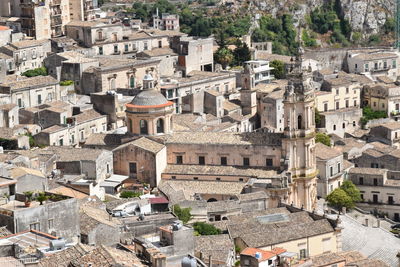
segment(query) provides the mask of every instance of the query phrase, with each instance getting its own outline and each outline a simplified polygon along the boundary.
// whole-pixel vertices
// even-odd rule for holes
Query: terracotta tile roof
[[[106,115],[103,115],[93,109],[89,109],[89,110],[84,111],[81,113],[72,117],[76,118],[75,119],[77,124],[78,124],[89,121],[102,118],[106,118]]]
[[[45,255],[45,257],[41,259],[38,265],[40,267],[68,267],[70,263],[72,260],[81,258],[82,256],[86,254],[91,250],[93,249],[93,247],[85,245],[78,243],[78,244],[74,246],[61,251]]]
[[[343,154],[339,151],[333,148],[327,146],[321,143],[316,143],[315,147],[316,155],[316,156],[318,160],[326,160],[338,157],[342,155]]]
[[[272,258],[276,256],[276,254],[270,251],[266,251],[261,249],[249,247],[246,247],[241,253],[241,255],[245,255],[255,257],[256,253],[260,253],[261,255],[261,256],[258,260],[259,262],[263,262],[264,261]]]
[[[166,143],[185,144],[205,144],[228,145],[234,145],[238,146],[245,145],[264,145],[279,146],[281,145],[282,135],[278,133],[277,134],[271,133],[259,133],[253,132],[249,133],[219,132],[187,132],[189,133],[180,132],[172,135],[167,139]]]
[[[212,256],[212,261],[218,261],[224,263],[228,263],[226,262],[230,256],[230,252],[233,252],[234,248],[233,241],[230,239],[228,234],[219,234],[221,235],[199,236],[195,236],[195,254],[198,255],[201,253],[203,257],[203,261],[207,261],[209,258],[209,256]]]
[[[241,167],[233,166],[225,166],[203,165],[180,165],[168,164],[166,168],[162,173],[169,174],[175,174],[198,175],[209,175],[232,176],[254,177],[259,178],[275,178],[280,177],[276,171],[274,170],[258,168]]]
[[[163,149],[166,146],[150,139],[145,137],[142,137],[128,143],[122,145],[114,149],[117,151],[128,146],[132,146],[131,145],[138,147],[142,149],[153,153],[157,153]]]
[[[21,89],[26,89],[39,87],[43,87],[51,85],[55,85],[59,83],[58,82],[57,80],[51,76],[35,76],[37,77],[32,77],[24,79],[17,81],[12,81],[14,82],[0,84],[0,87],[9,87],[11,91],[13,91]]]
[[[363,174],[380,175],[384,175],[387,171],[386,169],[370,168],[366,168],[354,167],[349,170],[349,174]]]

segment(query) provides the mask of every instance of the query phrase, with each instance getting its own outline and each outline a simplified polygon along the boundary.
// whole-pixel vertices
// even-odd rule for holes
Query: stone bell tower
[[[315,134],[314,103],[315,93],[311,81],[311,74],[308,70],[302,69],[302,61],[303,51],[300,47],[299,53],[287,76],[289,81],[284,96],[284,138],[282,141],[284,160],[283,167],[287,172],[290,191],[288,201],[298,207],[303,207],[308,210],[314,209],[316,204],[317,187],[317,183],[316,179],[317,173],[315,151]]]

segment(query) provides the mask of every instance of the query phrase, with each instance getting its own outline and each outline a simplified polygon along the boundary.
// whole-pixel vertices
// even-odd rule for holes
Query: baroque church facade
[[[144,137],[165,147],[164,151],[165,155],[155,156],[153,166],[160,166],[157,177],[143,177],[135,176],[139,182],[145,182],[155,187],[163,180],[183,180],[208,183],[214,176],[217,181],[243,183],[245,191],[250,192],[262,190],[266,191],[269,197],[268,206],[275,207],[281,203],[291,204],[309,210],[314,209],[316,204],[317,188],[317,174],[315,150],[314,90],[312,84],[311,74],[306,70],[302,69],[302,52],[293,64],[288,75],[288,84],[285,89],[284,102],[284,133],[239,133],[233,132],[219,133],[195,132],[173,133],[173,103],[166,100],[164,96],[157,89],[157,82],[153,80],[150,71],[143,82],[145,88],[127,106],[126,113],[128,130],[131,134],[140,138]],[[248,114],[255,114],[256,100],[254,86],[254,73],[249,69],[245,69],[242,77],[243,91],[241,101]],[[146,166],[147,162],[143,162],[134,155],[118,155],[118,160],[127,163],[121,170],[116,169],[116,173],[127,174],[128,165],[131,160],[136,165]],[[271,183],[266,186],[257,186],[257,179],[264,181],[270,179]],[[213,200],[226,199],[220,196],[216,192],[214,197],[203,196]],[[188,190],[196,191],[195,185],[189,186]],[[252,151],[246,155],[244,150]],[[266,156],[266,162],[261,158]],[[263,140],[270,140],[263,144]],[[246,178],[246,169],[249,173]],[[256,140],[251,142],[247,140]]]

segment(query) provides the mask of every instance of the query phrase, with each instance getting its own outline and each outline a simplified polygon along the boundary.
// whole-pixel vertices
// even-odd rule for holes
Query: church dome
[[[144,90],[137,94],[136,96],[131,102],[131,104],[138,106],[148,106],[163,105],[169,103],[169,101],[159,92],[155,90]]]

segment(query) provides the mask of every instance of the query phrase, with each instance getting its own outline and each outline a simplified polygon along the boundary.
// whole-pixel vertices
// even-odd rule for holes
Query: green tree
[[[201,222],[197,222],[193,224],[193,226],[194,230],[200,235],[216,235],[221,234],[221,230],[217,228],[213,225],[207,223]]]
[[[302,40],[305,46],[308,47],[316,47],[317,45],[316,39],[310,36],[307,30],[303,30],[302,33]]]
[[[360,191],[350,180],[345,180],[347,181],[344,181],[340,188],[344,191],[345,191],[347,195],[351,198],[353,202],[358,202],[362,200],[361,198]]]
[[[385,23],[382,28],[382,30],[383,30],[385,34],[393,33],[395,31],[396,23],[394,18],[388,18],[385,22]]]
[[[279,60],[274,60],[270,62],[270,66],[274,68],[271,72],[277,80],[278,79],[284,79],[285,77],[285,69],[284,62],[283,62]]]
[[[47,70],[45,67],[40,67],[38,68],[29,70],[22,73],[21,75],[28,77],[42,76],[46,76],[48,75]]]
[[[246,43],[244,43],[240,42],[233,52],[234,60],[234,65],[239,66],[244,65],[242,64],[246,61],[249,61],[251,58],[251,53],[249,48]]]
[[[372,45],[378,45],[381,41],[381,39],[379,35],[377,34],[373,34],[375,35],[371,35],[368,40],[369,44]]]
[[[330,138],[327,134],[323,133],[316,133],[316,136],[315,140],[317,143],[321,143],[327,146],[331,146],[331,142]]]
[[[321,125],[322,117],[320,113],[316,107],[315,110],[315,123],[317,127]]]
[[[231,50],[225,47],[220,47],[216,52],[214,55],[214,58],[216,62],[222,65],[223,69],[224,69],[233,62],[234,56]]]
[[[43,205],[43,202],[47,200],[48,198],[44,192],[40,192],[38,196],[37,195],[36,200],[40,202],[40,205]]]
[[[387,118],[387,113],[384,111],[375,111],[370,107],[364,107],[363,110],[363,116],[361,119],[361,123],[363,126],[367,124],[368,122],[369,121],[374,119]]]
[[[192,218],[191,212],[191,208],[182,208],[178,205],[174,205],[173,207],[173,211],[176,216],[185,224],[189,222]]]
[[[345,208],[350,209],[354,207],[355,206],[354,202],[350,196],[342,189],[341,188],[337,188],[328,195],[326,199],[329,205],[340,210],[341,209],[344,207],[347,207]]]
[[[129,198],[138,197],[142,194],[139,192],[128,191],[124,191],[120,193],[120,198]]]

